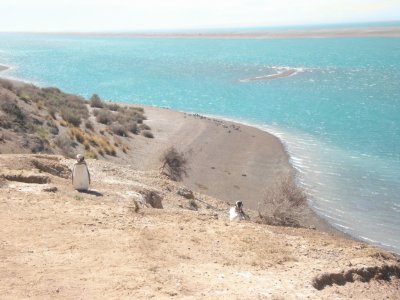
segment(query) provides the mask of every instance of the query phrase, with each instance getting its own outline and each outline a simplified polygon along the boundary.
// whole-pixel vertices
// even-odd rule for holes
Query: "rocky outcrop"
[[[400,278],[400,265],[384,265],[379,267],[377,266],[371,267],[353,268],[346,271],[342,271],[338,273],[324,273],[317,276],[313,278],[312,284],[315,289],[321,290],[328,286],[335,284],[339,285],[343,285],[357,281],[368,282],[373,279],[376,280],[381,280],[390,281],[392,277]]]

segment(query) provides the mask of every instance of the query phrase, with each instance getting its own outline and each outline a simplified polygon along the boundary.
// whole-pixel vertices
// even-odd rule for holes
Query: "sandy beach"
[[[147,118],[146,124],[150,125],[155,136],[153,140],[135,140],[134,147],[135,154],[125,162],[140,170],[157,170],[160,166],[160,157],[165,150],[172,146],[185,153],[188,159],[189,170],[183,180],[183,184],[191,189],[225,201],[232,204],[239,200],[244,201],[245,208],[256,210],[268,191],[283,177],[294,174],[294,170],[289,162],[289,157],[280,140],[276,137],[262,130],[242,124],[220,120],[199,115],[179,112],[168,109],[146,106],[142,106],[145,110]],[[305,213],[305,224],[318,230],[345,236],[342,232],[335,229],[310,209],[309,207]]]

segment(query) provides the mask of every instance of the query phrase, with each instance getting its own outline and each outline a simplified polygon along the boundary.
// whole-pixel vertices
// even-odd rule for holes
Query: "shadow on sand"
[[[94,190],[76,190],[80,193],[83,193],[96,196],[96,197],[100,197],[104,195],[103,194]]]

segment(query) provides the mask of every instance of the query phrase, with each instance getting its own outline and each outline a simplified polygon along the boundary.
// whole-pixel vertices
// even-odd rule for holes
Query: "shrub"
[[[124,127],[118,124],[113,124],[110,129],[113,133],[123,137],[127,136],[127,134]]]
[[[143,130],[142,135],[145,136],[147,138],[154,138],[154,136],[151,131],[146,131],[148,130],[144,131]]]
[[[102,108],[104,107],[104,103],[102,102],[100,98],[97,94],[93,94],[91,98],[90,99],[90,106],[94,108]]]
[[[263,201],[259,205],[259,215],[263,222],[267,224],[273,225],[297,227],[301,226],[304,215],[307,202],[307,198],[305,192],[300,188],[296,186],[294,178],[290,176],[280,179],[271,190],[268,191]]]
[[[13,83],[11,81],[3,79],[0,79],[0,86],[8,90],[13,91],[14,87]]]
[[[121,107],[117,104],[108,104],[107,107],[109,110],[114,111],[118,111]]]
[[[26,103],[29,103],[30,102],[30,98],[29,95],[25,94],[21,94],[20,96],[19,94],[19,98]]]
[[[70,132],[72,137],[74,137],[79,143],[83,144],[85,141],[85,133],[79,128],[71,128]]]
[[[54,135],[58,135],[59,133],[59,129],[54,121],[50,120],[45,124],[49,127],[48,128],[49,132]]]
[[[57,112],[55,108],[52,107],[48,109],[48,112],[52,119],[56,120],[57,119],[56,114]]]
[[[76,127],[79,127],[81,123],[81,118],[80,116],[75,114],[74,111],[71,110],[67,108],[64,108],[61,112],[61,117],[67,122]]]
[[[142,130],[151,130],[151,127],[146,124],[140,124],[139,129]]]
[[[113,115],[110,113],[104,110],[100,110],[97,114],[96,119],[96,121],[102,124],[108,125],[112,123],[113,121]]]
[[[36,102],[36,105],[39,110],[43,109],[44,105],[44,104],[43,100],[40,100]]]
[[[93,123],[90,121],[86,121],[85,124],[85,128],[89,130],[93,131],[94,129]]]
[[[58,146],[63,154],[68,157],[73,158],[75,155],[71,140],[67,135],[63,134],[64,135],[60,135],[55,139],[55,143],[57,147]]]
[[[178,152],[173,146],[164,152],[160,159],[162,163],[161,169],[164,174],[170,177],[173,181],[178,181],[182,180],[182,176],[187,174],[187,160],[182,152]]]
[[[125,124],[125,129],[130,132],[136,134],[140,133],[139,132],[139,129],[136,122],[133,121]]]
[[[35,129],[37,135],[43,140],[47,140],[48,136],[48,131],[42,126],[37,126]]]
[[[49,93],[58,94],[62,93],[60,89],[53,87],[45,87],[41,89],[44,93],[48,94]]]
[[[25,122],[26,116],[24,112],[14,101],[10,100],[5,100],[5,102],[1,103],[1,110],[7,114],[11,117],[15,119],[14,120],[18,122],[23,123]]]
[[[198,206],[198,205],[194,199],[190,199],[189,202],[189,209],[192,210],[193,210],[197,211],[199,207]]]
[[[88,150],[92,150],[91,149],[89,142],[86,140],[84,140],[83,143],[82,143],[85,148],[85,150],[90,151]]]
[[[85,154],[85,157],[89,159],[98,159],[98,155],[95,151],[89,150],[87,150]]]

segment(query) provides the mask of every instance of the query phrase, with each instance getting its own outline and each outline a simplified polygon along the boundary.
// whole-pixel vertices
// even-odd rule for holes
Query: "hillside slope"
[[[196,192],[194,200],[177,195],[180,185],[167,179],[155,171],[142,171],[101,160],[87,160],[93,179],[91,193],[78,193],[72,189],[68,170],[75,161],[58,156],[34,155],[0,155],[0,257],[0,299],[28,298],[47,299],[119,299],[123,298],[148,299],[292,299],[301,298],[324,299],[397,299],[400,292],[400,263],[397,257],[371,246],[312,230],[268,226],[251,222],[230,223],[227,218],[228,204]],[[157,193],[162,199],[163,209],[144,207],[142,194]]]
[[[81,153],[92,158],[112,160],[124,160],[131,156],[133,146],[139,140],[142,144],[145,139],[154,137],[149,126],[144,123],[146,119],[143,108],[115,104],[102,101],[97,95],[93,95],[89,102],[79,96],[63,92],[57,88],[49,87],[40,87],[20,82],[0,79],[0,153],[39,153],[60,154],[70,157],[75,157],[76,153]]]

